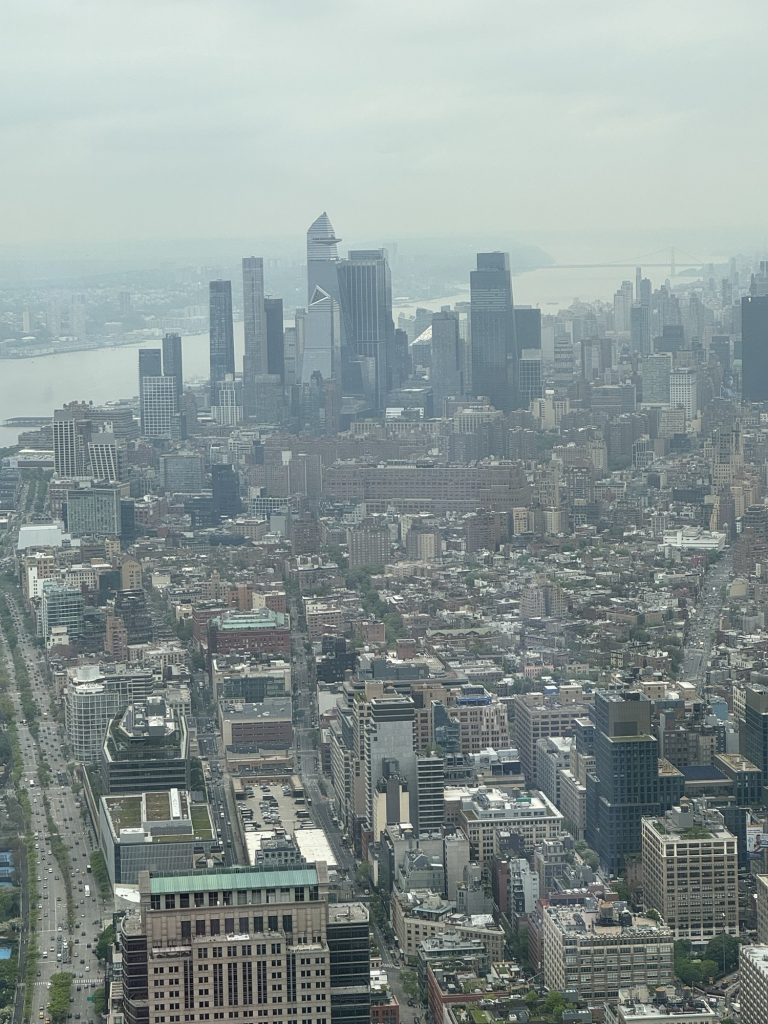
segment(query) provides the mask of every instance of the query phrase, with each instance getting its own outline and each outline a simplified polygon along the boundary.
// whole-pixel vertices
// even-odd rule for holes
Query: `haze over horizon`
[[[77,248],[139,241],[296,237],[326,208],[345,239],[498,236],[564,251],[590,248],[617,256],[676,243],[709,260],[741,246],[762,246],[766,226],[756,219],[768,150],[752,119],[761,90],[763,5],[747,1],[736,18],[716,2],[641,5],[504,2],[378,5],[348,0],[284,5],[236,0],[214,5],[200,0],[100,4],[86,0],[73,11],[49,0],[9,0],[0,84],[7,99],[0,128],[6,185],[0,203],[5,248],[53,245]]]

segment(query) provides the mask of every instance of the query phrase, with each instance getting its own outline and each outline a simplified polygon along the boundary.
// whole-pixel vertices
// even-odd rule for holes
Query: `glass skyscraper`
[[[210,383],[211,395],[215,397],[217,384],[225,379],[226,375],[235,373],[234,339],[231,281],[222,280],[211,281],[209,287],[210,313]]]
[[[507,411],[515,406],[515,389],[514,370],[517,355],[514,311],[508,254],[500,252],[477,253],[477,269],[470,273],[472,380],[474,394],[486,396],[496,408]]]

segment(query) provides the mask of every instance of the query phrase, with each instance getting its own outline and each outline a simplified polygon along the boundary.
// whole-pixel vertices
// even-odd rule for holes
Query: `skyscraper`
[[[209,287],[210,314],[209,318],[210,356],[210,383],[211,395],[215,394],[216,385],[229,374],[235,374],[234,338],[231,282],[222,280],[211,281]]]
[[[298,383],[309,384],[314,373],[319,373],[325,381],[337,378],[340,371],[340,343],[341,321],[339,304],[326,292],[318,286],[311,298],[307,314],[304,349],[300,363],[300,371]]]
[[[475,394],[485,396],[499,409],[507,411],[515,406],[515,387],[514,370],[517,354],[513,299],[508,254],[500,252],[477,253],[477,268],[470,275],[472,374],[472,387]]]
[[[92,433],[92,424],[87,407],[78,403],[71,403],[61,409],[55,409],[53,425],[54,469],[56,478],[74,478],[87,476],[87,452]]]
[[[651,732],[651,702],[640,692],[617,693],[597,690],[594,703],[595,735],[595,773],[588,775],[587,798],[587,818],[588,840],[598,853],[603,866],[612,873],[618,873],[623,869],[626,856],[641,851],[641,818],[659,814],[658,742]]]
[[[162,371],[163,375],[174,378],[177,398],[180,407],[183,388],[182,338],[178,333],[165,333],[162,344]]]
[[[338,243],[342,240],[336,237],[333,227],[325,211],[310,226],[307,233],[307,262],[308,284],[307,297],[309,302],[318,286],[338,302],[340,298],[337,270],[338,260]]]
[[[391,277],[385,249],[349,251],[347,260],[340,261],[337,265],[340,291],[344,338],[350,350],[350,359],[359,358],[370,361],[373,367],[373,375],[363,385],[366,396],[376,408],[382,408],[389,385],[389,360],[394,341],[394,324],[392,316]]]
[[[651,353],[651,307],[638,303],[631,305],[630,314],[630,348],[643,357]]]
[[[742,398],[745,402],[768,402],[768,295],[750,295],[742,298],[741,310],[742,326]]]
[[[139,378],[140,382],[144,377],[158,376],[162,375],[162,350],[157,348],[139,350]]]
[[[231,465],[222,463],[211,465],[213,509],[214,518],[217,522],[221,519],[238,514],[241,509],[241,504],[239,492],[239,482],[237,474]]]
[[[146,872],[139,873],[139,904],[120,924],[123,959],[123,995],[126,1020],[134,1024],[166,1024],[169,1011],[194,1024],[211,1020],[267,1020],[272,1024],[302,1021],[323,1024],[348,1018],[332,1005],[332,990],[346,1009],[354,1010],[340,982],[353,983],[363,976],[364,961],[354,973],[352,968],[362,956],[357,934],[352,943],[344,943],[345,930],[337,917],[333,938],[339,950],[336,965],[331,960],[327,866],[292,862],[278,870],[263,868],[226,868],[164,875]],[[357,915],[368,929],[364,906]]]
[[[430,383],[432,388],[434,414],[439,417],[444,415],[446,399],[453,396],[460,396],[463,391],[463,385],[461,369],[461,356],[458,315],[447,308],[433,315],[432,326]]]
[[[268,372],[267,333],[264,293],[263,259],[258,257],[247,257],[242,260],[243,285],[244,335],[243,377],[245,413],[252,416],[255,411],[254,380],[256,375]]]
[[[265,298],[264,302],[266,323],[267,365],[267,372],[272,375],[279,375],[283,382],[285,375],[284,357],[284,317],[283,300],[279,298]]]

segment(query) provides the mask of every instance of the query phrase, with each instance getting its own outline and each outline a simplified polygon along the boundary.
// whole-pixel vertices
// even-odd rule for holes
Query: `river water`
[[[51,416],[53,410],[72,400],[91,400],[96,404],[134,396],[138,393],[138,347],[157,347],[160,342],[146,342],[139,345],[14,360],[0,360],[0,421],[17,416]],[[541,269],[517,275],[512,279],[516,304],[540,306],[544,314],[554,314],[577,298],[587,301],[610,300],[623,279],[635,280],[633,268],[583,268]],[[183,340],[184,375],[187,380],[207,378],[209,370],[208,339],[206,335],[185,336]],[[395,321],[400,313],[412,314],[417,306],[435,309],[470,299],[468,291],[412,303],[398,304],[394,310]],[[0,428],[0,447],[17,443],[18,428]],[[241,367],[243,345],[242,322],[235,325],[236,365]],[[648,273],[655,287],[665,279],[668,271],[659,268]]]

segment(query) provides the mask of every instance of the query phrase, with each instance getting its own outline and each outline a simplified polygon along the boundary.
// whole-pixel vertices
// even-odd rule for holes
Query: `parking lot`
[[[256,844],[251,837],[257,832],[273,832],[283,828],[286,833],[293,833],[304,825],[310,827],[312,823],[310,812],[305,803],[296,801],[290,794],[284,792],[285,783],[279,782],[264,783],[254,782],[252,786],[253,795],[236,801],[239,815],[245,831],[246,842],[251,855]],[[247,811],[252,813],[251,819]]]

